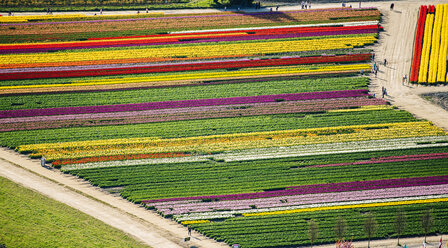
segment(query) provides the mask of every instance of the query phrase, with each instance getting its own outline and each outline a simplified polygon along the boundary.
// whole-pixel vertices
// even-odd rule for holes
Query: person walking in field
[[[402,83],[404,86],[407,80],[407,76],[406,73],[403,77]]]
[[[191,236],[191,226],[188,226],[188,235]]]

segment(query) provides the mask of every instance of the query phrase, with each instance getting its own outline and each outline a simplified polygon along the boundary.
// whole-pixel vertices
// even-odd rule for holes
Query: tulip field
[[[439,4],[436,6],[432,5],[428,6],[423,5],[420,9],[414,46],[414,56],[412,62],[410,81],[420,83],[427,84],[444,83],[448,82],[447,66],[448,56],[448,4]]]
[[[366,213],[372,213],[380,226],[372,238],[395,238],[394,221],[398,209],[406,213],[407,223],[402,236],[422,236],[421,215],[430,208],[435,220],[430,233],[448,233],[448,132],[391,105],[383,98],[368,92],[373,52],[372,46],[381,34],[380,12],[373,8],[333,8],[282,12],[225,12],[209,14],[159,14],[135,16],[88,17],[81,15],[18,18],[0,17],[0,145],[35,158],[44,157],[48,165],[80,178],[183,225],[188,226],[208,237],[229,245],[238,244],[242,247],[293,247],[309,245],[308,222],[313,219],[319,226],[319,236],[315,243],[335,243],[334,226],[339,216],[347,221],[346,239],[363,240],[368,238],[362,228]],[[444,46],[427,38],[425,20],[419,22],[417,37],[424,52],[413,63],[414,79],[428,70],[426,80],[442,77],[437,62],[424,49]],[[446,5],[435,9],[423,6],[420,14],[422,19],[433,20],[442,31],[446,9]],[[441,35],[437,39],[442,42],[446,37]]]

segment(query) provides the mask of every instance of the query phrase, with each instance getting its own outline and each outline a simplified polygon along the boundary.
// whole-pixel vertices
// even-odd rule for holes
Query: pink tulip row
[[[367,181],[344,182],[340,183],[320,184],[295,186],[291,186],[281,190],[270,191],[262,192],[220,195],[197,196],[189,197],[167,198],[162,199],[146,200],[141,202],[151,206],[156,203],[161,202],[188,201],[202,201],[206,199],[212,199],[216,201],[239,200],[261,198],[265,198],[281,196],[286,196],[304,194],[333,193],[337,192],[354,191],[402,187],[423,186],[431,185],[448,184],[448,176],[432,176],[428,177],[403,178],[397,179],[386,179]]]
[[[170,214],[178,214],[195,213],[208,212],[222,210],[243,210],[255,208],[270,208],[311,204],[341,202],[367,200],[396,198],[401,197],[409,197],[429,195],[433,195],[448,194],[448,184],[443,184],[439,185],[423,186],[368,190],[349,192],[327,193],[317,194],[308,194],[267,198],[227,201],[199,202],[177,201],[173,202],[166,202],[158,203],[153,205],[158,211],[165,215]]]

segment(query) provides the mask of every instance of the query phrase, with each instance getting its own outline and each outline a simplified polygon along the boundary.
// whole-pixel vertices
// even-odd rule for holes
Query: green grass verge
[[[3,245],[7,247],[111,247],[147,247],[120,231],[98,220],[64,204],[39,194],[31,190],[18,185],[5,178],[0,177],[0,246]]]

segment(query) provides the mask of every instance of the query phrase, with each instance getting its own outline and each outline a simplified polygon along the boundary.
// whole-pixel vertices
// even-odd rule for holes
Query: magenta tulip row
[[[91,106],[67,107],[40,109],[0,110],[0,118],[11,118],[22,117],[41,116],[56,115],[79,114],[101,113],[112,112],[116,112],[139,111],[156,109],[177,108],[197,107],[202,106],[213,106],[254,103],[303,100],[320,99],[343,98],[352,97],[367,96],[368,91],[363,89],[358,90],[333,91],[321,92],[312,92],[289,94],[267,95],[242,97],[203,99],[172,101],[154,102],[130,104]]]
[[[192,200],[198,200],[211,199],[217,201],[250,199],[259,198],[263,198],[294,195],[305,194],[330,193],[350,191],[369,190],[376,189],[393,188],[402,187],[423,186],[444,184],[448,184],[448,175],[446,176],[441,176],[419,177],[411,178],[389,179],[366,181],[348,182],[324,184],[305,185],[288,187],[283,190],[268,191],[264,192],[246,193],[239,194],[219,195],[200,196],[171,198],[149,200],[141,201],[149,206],[151,203]]]

